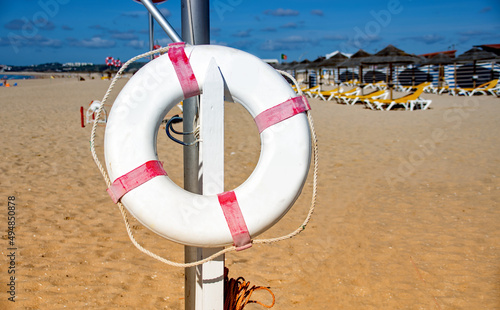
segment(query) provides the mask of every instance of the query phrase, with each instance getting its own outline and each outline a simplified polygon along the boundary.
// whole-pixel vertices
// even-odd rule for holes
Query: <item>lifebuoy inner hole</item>
[[[225,102],[225,121],[224,128],[225,132],[224,143],[224,177],[225,191],[231,190],[242,184],[251,174],[255,168],[259,159],[260,153],[260,136],[254,121],[252,117],[244,107],[237,103]],[[165,124],[162,124],[159,129],[157,139],[157,151],[159,160],[164,163],[164,167],[172,181],[182,188],[184,187],[183,176],[184,172],[183,157],[183,146],[169,139],[165,132]],[[182,117],[182,112],[176,106],[164,117],[167,119],[178,113]],[[182,124],[173,124],[175,130],[182,131]],[[182,140],[182,136],[177,136],[178,140]]]

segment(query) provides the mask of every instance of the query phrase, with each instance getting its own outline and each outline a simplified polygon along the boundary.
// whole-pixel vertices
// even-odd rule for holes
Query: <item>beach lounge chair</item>
[[[303,93],[307,90],[309,89],[305,86],[302,86],[300,89],[301,92]],[[293,90],[294,90],[298,95],[299,91],[295,85],[292,85]]]
[[[388,92],[385,90],[375,90],[375,91],[365,95],[354,95],[340,96],[339,99],[343,101],[345,104],[349,105],[353,105],[357,102],[360,101],[360,102],[365,99],[383,99],[387,98]]]
[[[416,86],[411,86],[403,87],[402,85],[401,89],[402,91],[409,92],[413,90],[415,90],[421,87],[424,87],[424,92],[431,92],[432,88],[432,83],[430,82],[423,82]]]
[[[486,95],[489,93],[492,95],[496,96],[496,91],[500,90],[500,85],[498,85],[498,78],[487,83],[488,84],[484,87],[479,87],[474,89],[467,94],[470,96],[474,96],[472,95],[479,94]]]
[[[303,90],[303,93],[310,97],[311,98],[315,97],[314,96],[314,92],[320,91],[320,87],[319,85],[314,87],[313,87]]]
[[[302,92],[306,91],[308,88],[306,86],[302,86],[301,89]],[[297,92],[298,92],[297,87],[294,85],[292,85],[293,90]]]
[[[490,94],[495,95],[495,87],[496,89],[498,83],[498,79],[494,80],[492,80],[486,83],[482,84],[475,88],[450,88],[450,94],[456,96],[454,95],[459,95],[470,96],[476,94],[487,94],[487,92],[492,93]]]
[[[379,90],[383,90],[387,89],[388,86],[387,85],[385,82],[386,81],[379,81],[375,83],[370,83],[365,85],[365,88],[369,87],[378,89]]]
[[[437,90],[438,94],[442,94],[444,92],[449,92],[450,90],[450,89],[449,85],[446,85],[440,88],[437,88]]]
[[[362,90],[358,87],[356,88],[350,89],[350,90],[333,94],[332,98],[338,99],[336,100],[341,104],[340,97],[345,96],[353,96],[358,95],[361,91]]]
[[[440,95],[446,92],[450,92],[450,88],[449,85],[444,85],[440,87],[433,87],[433,89],[432,89],[434,94],[438,94]]]
[[[356,86],[360,83],[359,82],[357,79],[352,79],[354,80],[351,80],[340,83],[341,87],[343,84],[343,86],[347,86],[351,87]]]
[[[343,91],[342,87],[337,87],[337,88],[330,90],[322,91],[316,90],[318,91],[312,91],[310,92],[314,99],[315,98],[320,98],[323,100],[327,101],[332,99],[334,95],[339,93]]]
[[[365,104],[372,110],[384,110],[385,106],[387,111],[394,107],[396,105],[401,105],[407,110],[414,110],[415,107],[419,107],[424,110],[428,108],[432,101],[433,100],[427,100],[420,97],[424,90],[424,86],[420,87],[414,92],[403,97],[395,99],[364,99]]]

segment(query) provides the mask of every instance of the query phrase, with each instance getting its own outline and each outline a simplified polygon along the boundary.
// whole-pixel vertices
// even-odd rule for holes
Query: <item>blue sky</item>
[[[283,0],[262,1],[256,0],[210,0],[211,43],[234,47],[249,52],[262,58],[279,58],[281,54],[287,54],[288,61],[308,59],[312,60],[336,50],[354,54],[360,48],[373,53],[391,43],[409,53],[419,54],[454,49],[460,54],[475,45],[500,43],[500,0],[459,1],[441,0],[428,1],[406,0],[359,0],[355,1]],[[107,55],[125,60],[148,50],[147,12],[143,6],[131,0],[28,0],[14,1],[0,0],[0,64],[27,65],[51,62],[82,62],[103,63]],[[181,34],[180,0],[170,0],[158,6],[177,31]],[[164,46],[171,41],[156,24],[155,39]]]

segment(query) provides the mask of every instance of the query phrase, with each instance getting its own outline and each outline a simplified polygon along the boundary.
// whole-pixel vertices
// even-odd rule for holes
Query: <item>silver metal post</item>
[[[151,0],[140,0],[141,2],[162,28],[170,38],[173,42],[182,42],[182,38],[178,35],[174,29],[159,11]]]
[[[151,13],[148,13],[149,31],[149,51],[152,51],[154,48],[154,21],[152,16]],[[154,55],[151,55],[150,57],[151,61],[154,57]]]

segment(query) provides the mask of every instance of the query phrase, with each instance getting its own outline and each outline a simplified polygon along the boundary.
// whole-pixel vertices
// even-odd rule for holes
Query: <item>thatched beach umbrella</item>
[[[443,53],[439,53],[431,58],[425,60],[422,64],[429,65],[437,65],[439,66],[438,79],[438,87],[442,87],[442,81],[444,78],[444,72],[442,69],[442,65],[444,65],[454,63],[455,60],[449,56]]]
[[[389,68],[388,85],[390,89],[390,98],[392,101],[392,92],[393,88],[392,79],[392,68],[393,64],[411,64],[420,63],[421,59],[414,55],[409,54],[399,49],[392,45],[388,45],[387,47],[378,52],[372,56],[364,58],[362,62],[364,64],[389,64]]]
[[[283,70],[293,70],[294,68],[298,63],[297,61],[293,61],[289,63],[283,63],[282,65]]]
[[[392,45],[389,45],[383,49],[375,54],[363,60],[363,63],[372,64],[380,64],[384,63],[388,64],[393,63],[417,63],[421,61],[419,57],[415,56],[416,55],[409,54],[399,49]]]
[[[302,60],[304,61],[298,62],[293,66],[293,70],[303,70],[307,69],[311,61],[307,59]]]
[[[338,67],[344,67],[348,68],[359,67],[359,79],[361,84],[363,84],[363,78],[362,61],[367,57],[372,56],[372,55],[361,49],[360,49],[348,59],[338,64]]]
[[[314,69],[322,67],[321,66],[321,64],[326,58],[322,56],[316,59],[308,64],[307,67],[307,68]]]
[[[494,60],[498,57],[495,53],[489,52],[483,50],[478,47],[473,47],[473,48],[469,50],[458,56],[455,60],[455,62],[463,63],[472,61],[473,63],[473,86],[475,89],[476,85],[476,65],[477,61],[482,60]]]
[[[436,65],[449,64],[453,63],[455,60],[455,59],[443,53],[439,53],[431,58],[425,60],[423,63],[424,64]]]
[[[348,57],[339,52],[329,58],[324,60],[319,64],[320,68],[331,68],[331,69],[335,68],[338,64],[347,59],[348,59]]]
[[[348,59],[348,57],[339,52],[327,59],[324,59],[320,64],[321,67],[324,68],[332,68],[336,67],[337,64]]]

